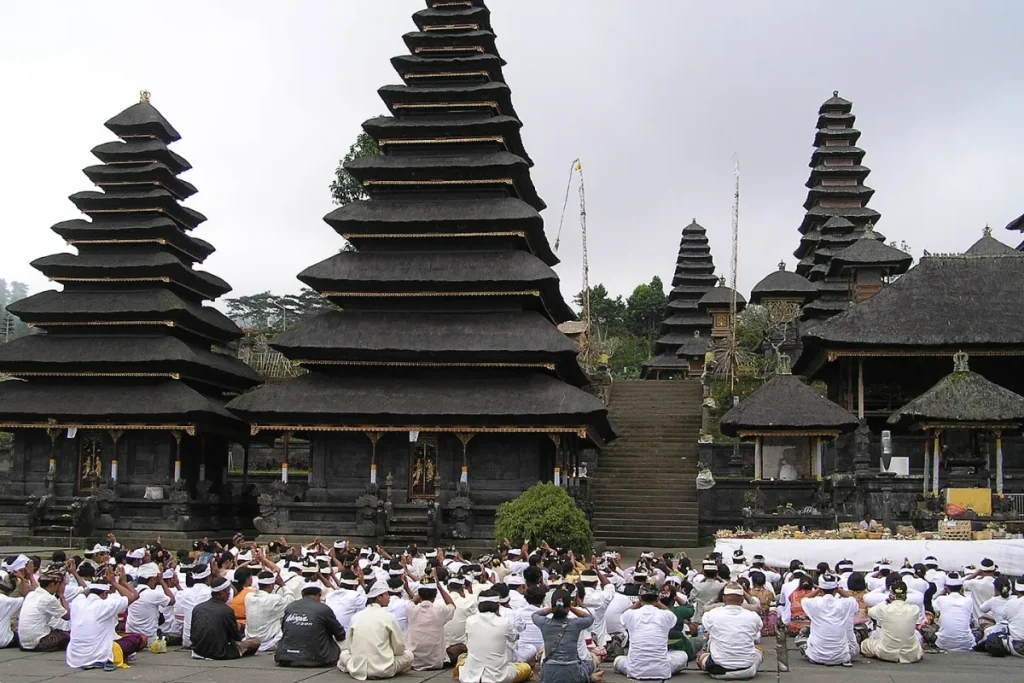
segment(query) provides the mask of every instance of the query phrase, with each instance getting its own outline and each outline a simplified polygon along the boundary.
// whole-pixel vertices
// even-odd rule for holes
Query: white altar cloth
[[[953,541],[931,540],[755,539],[718,539],[714,548],[722,554],[724,562],[729,563],[735,550],[741,547],[749,563],[753,555],[759,554],[764,556],[766,564],[771,567],[788,567],[791,560],[799,559],[810,569],[820,562],[827,562],[834,567],[837,562],[844,559],[852,560],[857,571],[870,571],[883,557],[899,567],[906,557],[912,563],[922,562],[926,556],[934,556],[944,570],[958,570],[967,565],[978,565],[983,558],[991,558],[998,566],[1002,574],[1016,576],[1024,575],[1024,540]]]

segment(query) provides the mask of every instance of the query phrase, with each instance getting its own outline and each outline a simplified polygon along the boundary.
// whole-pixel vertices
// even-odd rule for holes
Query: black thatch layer
[[[887,421],[892,425],[908,426],[915,423],[970,424],[1024,423],[1024,397],[988,380],[979,374],[968,371],[955,371],[939,381],[936,385],[895,412]]]
[[[429,30],[428,26],[438,28],[452,25],[475,24],[472,30],[481,30],[488,31],[492,30],[490,22],[490,11],[484,6],[480,5],[472,8],[458,7],[441,7],[436,9],[430,8],[416,12],[412,17],[416,25],[421,31]]]
[[[860,130],[850,127],[843,128],[822,128],[816,131],[813,143],[815,147],[826,145],[826,140],[833,139],[848,140],[851,145],[855,145],[861,134]]]
[[[823,115],[827,113],[838,112],[845,114],[852,111],[852,102],[843,98],[838,96],[837,90],[833,96],[824,102],[819,109],[819,114]]]
[[[406,113],[427,111],[433,114],[444,113],[450,110],[463,111],[473,104],[481,104],[472,110],[487,113],[493,112],[518,118],[511,100],[511,90],[507,84],[498,82],[469,85],[418,85],[414,87],[403,85],[388,85],[379,89],[378,93],[392,114],[398,115]],[[421,107],[427,105],[449,105],[444,107],[431,106],[428,110]]]
[[[1022,215],[1010,222],[1006,227],[1007,230],[1011,230],[1024,231],[1024,213]]]
[[[642,365],[645,371],[658,368],[670,369],[689,368],[689,360],[685,359],[673,354],[663,353],[645,361]]]
[[[410,52],[419,56],[427,57],[436,56],[449,56],[473,54],[490,54],[500,57],[495,44],[495,34],[489,31],[468,30],[456,32],[411,32],[404,35],[403,39]]]
[[[141,278],[166,277],[185,288],[196,292],[206,299],[215,299],[231,291],[230,285],[220,278],[211,274],[191,269],[171,253],[157,251],[135,252],[105,246],[101,248],[90,247],[90,251],[77,255],[62,253],[37,259],[30,264],[52,280],[72,278]],[[196,295],[191,292],[185,296],[192,298]]]
[[[846,410],[819,394],[811,387],[794,375],[781,374],[774,377],[726,413],[720,421],[720,431],[727,436],[735,436],[741,431],[837,430],[841,432],[851,431],[858,425],[858,419]]]
[[[806,212],[804,221],[801,227],[801,233],[805,233],[818,223],[834,217],[840,217],[857,219],[860,224],[866,221],[876,222],[882,215],[873,209],[865,207],[855,208],[827,208],[816,206]]]
[[[399,140],[418,140],[427,139],[442,140],[454,138],[475,138],[489,136],[501,136],[504,140],[507,151],[525,160],[529,166],[533,167],[533,162],[528,156],[523,145],[520,132],[522,125],[519,120],[511,116],[500,115],[488,118],[470,119],[455,117],[406,118],[380,117],[371,119],[363,123],[364,130],[376,139]]]
[[[884,268],[896,274],[905,272],[913,262],[912,256],[886,244],[880,240],[871,232],[866,232],[850,246],[837,252],[831,259],[829,270],[834,273],[838,273],[849,267],[871,267]]]
[[[711,289],[697,302],[701,310],[706,310],[713,307],[731,306],[734,292],[732,288],[722,285]],[[740,310],[747,304],[745,298],[737,292],[735,294],[738,311]]]
[[[980,347],[1019,346],[1024,336],[1024,313],[1021,309],[1020,293],[1024,287],[1024,270],[1017,255],[997,256],[925,257],[903,276],[868,299],[841,315],[815,326],[804,337],[805,349],[816,350],[841,345],[901,347]],[[801,362],[813,355],[805,352],[801,357]]]
[[[107,218],[92,221],[77,219],[62,222],[54,225],[51,229],[67,241],[124,240],[164,240],[178,251],[178,255],[187,261],[201,262],[214,252],[213,246],[203,240],[184,233],[174,221],[165,217],[151,218],[139,218],[114,220]]]
[[[243,336],[241,330],[220,311],[188,301],[167,290],[110,291],[71,291],[59,292],[51,290],[36,294],[8,306],[9,311],[23,320],[45,328],[49,322],[84,322],[159,321],[169,319],[186,330],[223,343]]]
[[[818,289],[805,278],[795,273],[784,270],[777,270],[765,277],[753,287],[751,294],[751,303],[759,304],[768,299],[793,299],[807,302],[818,296]]]
[[[235,358],[192,345],[174,337],[160,336],[107,337],[102,336],[54,335],[48,334],[20,338],[0,346],[0,371],[16,376],[20,373],[59,372],[130,373],[177,372],[186,377],[224,385],[227,389],[239,392],[259,384],[263,381],[249,366]]]
[[[156,184],[174,194],[181,201],[198,192],[193,185],[176,177],[170,167],[158,162],[144,164],[118,165],[95,165],[82,169],[86,176],[95,184],[102,187],[107,186],[123,189],[135,185],[139,189],[149,189]]]
[[[551,250],[543,229],[543,221],[536,209],[518,198],[498,198],[398,201],[378,200],[354,202],[330,212],[324,220],[340,234],[348,239],[354,234],[382,234],[411,233],[420,234],[443,233],[493,233],[522,230],[526,234],[533,253],[550,267],[560,262]]]
[[[395,370],[386,376],[333,376],[311,373],[287,382],[269,384],[233,399],[228,405],[229,409],[252,423],[265,424],[355,425],[392,424],[485,425],[500,424],[548,426],[578,423],[591,425],[604,440],[614,438],[605,407],[596,397],[549,375],[508,373],[471,377],[449,373],[429,374],[406,373]]]
[[[870,173],[870,169],[865,166],[856,164],[847,166],[831,166],[819,165],[813,167],[808,179],[805,183],[805,187],[812,188],[819,186],[823,179],[846,179],[853,178],[862,184]]]
[[[429,84],[439,73],[447,74],[436,79],[443,81],[451,81],[456,79],[450,74],[459,74],[471,78],[481,78],[475,74],[482,72],[492,82],[505,82],[502,70],[503,60],[495,55],[485,54],[477,54],[472,56],[462,57],[425,57],[414,55],[404,55],[393,57],[391,61],[393,67],[402,79],[410,86],[425,81]]]
[[[0,383],[0,419],[4,422],[44,422],[53,417],[59,423],[78,422],[89,424],[163,424],[181,426],[195,424],[240,432],[245,428],[217,399],[204,396],[183,382],[170,380],[157,383],[129,384],[109,381],[100,383],[70,383],[61,385],[14,381]]]
[[[983,236],[983,237],[973,244],[965,253],[965,255],[974,256],[989,256],[1010,255],[1019,256],[1023,254],[1009,246],[997,240],[987,232]]]
[[[206,220],[205,216],[196,211],[180,205],[173,194],[164,189],[155,189],[147,192],[136,193],[130,192],[104,192],[84,191],[73,194],[68,198],[85,214],[102,216],[112,213],[122,213],[163,214],[174,220],[185,230],[193,229]]]
[[[170,149],[160,140],[148,139],[124,141],[117,141],[104,143],[93,148],[90,152],[101,161],[108,164],[112,163],[117,164],[151,162],[160,163],[168,167],[174,174],[179,174],[191,169],[191,165],[182,157]]]
[[[169,144],[180,139],[180,135],[162,115],[159,111],[148,102],[144,101],[131,106],[107,121],[104,125],[117,136],[123,138],[129,138],[143,136],[154,136],[165,144]]]

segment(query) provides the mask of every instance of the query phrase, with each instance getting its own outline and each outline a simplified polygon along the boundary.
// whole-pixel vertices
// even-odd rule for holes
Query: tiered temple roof
[[[236,325],[215,308],[203,304],[230,291],[230,286],[218,277],[193,268],[213,252],[213,246],[189,234],[206,219],[201,213],[180,204],[197,190],[178,176],[191,166],[167,146],[181,138],[143,93],[142,100],[105,123],[121,140],[100,145],[92,152],[102,163],[83,170],[100,191],[78,192],[69,198],[87,217],[59,223],[51,228],[77,250],[77,254],[62,253],[37,259],[32,265],[64,289],[42,292],[10,305],[8,309],[39,332],[0,346],[0,371],[23,381],[0,382],[0,426],[122,426],[133,428],[171,425],[201,432],[244,434],[244,425],[223,408],[226,400],[260,383],[260,379],[247,365],[215,349],[242,336]]]
[[[865,234],[884,243],[884,237],[873,231],[873,225],[880,219],[880,214],[866,205],[875,191],[863,184],[871,170],[863,165],[864,150],[856,146],[861,133],[854,126],[856,117],[852,113],[852,103],[835,93],[820,108],[810,166],[812,170],[806,185],[809,189],[804,206],[807,211],[800,227],[802,238],[794,254],[798,260],[796,272],[814,282],[820,295],[803,309],[805,320],[818,321],[847,310],[854,295],[848,279],[832,271],[832,261],[838,254],[851,247]],[[896,273],[905,272],[906,267]]]
[[[482,0],[455,1],[433,0],[413,17],[418,30],[404,36],[412,54],[391,60],[404,84],[387,86],[378,91],[393,116],[369,119],[363,129],[375,139],[384,154],[355,160],[345,166],[371,196],[328,213],[324,220],[357,249],[339,253],[305,270],[298,277],[340,307],[276,337],[272,346],[312,372],[292,381],[264,386],[233,401],[230,408],[260,429],[294,431],[417,430],[434,431],[575,431],[599,443],[614,436],[603,404],[581,388],[589,382],[576,361],[577,347],[555,326],[576,316],[562,299],[553,266],[558,262],[547,241],[539,211],[545,208],[529,176],[532,162],[526,152],[490,24],[490,13]]]
[[[1023,214],[1017,218],[1009,223],[1006,227],[1008,230],[1012,230],[1024,232],[1024,214]],[[1021,251],[1024,251],[1024,241],[1016,248]]]
[[[691,360],[702,359],[711,340],[712,321],[709,315],[698,308],[698,301],[718,283],[714,273],[715,269],[705,229],[693,220],[682,232],[676,267],[669,296],[668,312],[661,328],[661,335],[656,341],[653,348],[653,358],[643,364],[645,373],[653,369],[664,369],[668,370],[688,368]]]

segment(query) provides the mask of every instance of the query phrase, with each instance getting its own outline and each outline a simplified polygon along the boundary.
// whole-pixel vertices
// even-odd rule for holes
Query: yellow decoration
[[[947,505],[953,504],[968,509],[973,509],[976,514],[981,517],[987,517],[991,516],[992,510],[991,504],[992,500],[992,493],[991,489],[985,488],[945,488]]]

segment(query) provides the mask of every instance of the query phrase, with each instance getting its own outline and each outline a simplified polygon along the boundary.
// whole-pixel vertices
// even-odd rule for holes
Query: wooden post
[[[115,484],[118,476],[118,444],[120,439],[124,432],[120,430],[111,430],[109,433],[113,443],[113,456],[110,463],[110,478]]]
[[[929,488],[929,483],[931,467],[931,441],[926,432],[925,437],[924,466],[923,467],[923,495],[927,495]]]
[[[821,436],[815,436],[813,439],[813,456],[814,468],[813,473],[816,480],[820,482],[823,478],[823,465],[822,461],[823,449],[823,441]]]
[[[47,430],[47,433],[51,441],[51,445],[48,466],[48,471],[56,476],[56,468],[55,445],[57,439],[63,430],[52,428]]]
[[[247,443],[243,445],[243,462],[242,466],[243,474],[243,487],[248,486],[249,474],[249,444]]]
[[[754,475],[755,479],[759,480],[763,478],[763,465],[762,442],[762,436],[755,436],[755,443],[754,466],[755,471]]]
[[[380,437],[380,432],[372,432],[364,432],[371,441],[371,453],[370,476],[370,483],[375,485],[377,482],[377,466],[376,453],[377,443]]]
[[[938,497],[939,489],[939,476],[941,457],[940,437],[941,431],[937,429],[934,432],[933,455],[932,490],[935,497]]]
[[[560,435],[551,433],[550,438],[554,442],[556,449],[554,465],[553,481],[554,485],[559,486],[561,485],[561,442]]]
[[[1001,496],[1003,493],[1003,456],[1001,430],[995,430],[996,442],[996,493]]]
[[[172,431],[172,435],[176,443],[174,465],[174,482],[179,482],[181,479],[181,443],[182,435],[180,431],[174,430],[176,431]]]
[[[288,479],[289,455],[291,432],[285,432],[283,438],[285,452],[281,467],[281,481],[286,484],[288,483]]]
[[[863,358],[858,358],[858,418],[863,422],[865,415],[864,390],[864,381]]]
[[[474,435],[473,433],[458,433],[457,435],[463,447],[463,456],[460,475],[460,483],[464,485],[468,485],[468,444],[472,439]]]

